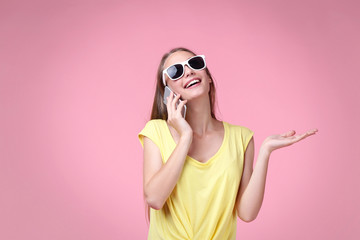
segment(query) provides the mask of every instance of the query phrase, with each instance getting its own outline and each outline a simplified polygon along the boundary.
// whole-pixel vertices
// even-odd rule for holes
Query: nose
[[[184,67],[184,76],[186,77],[190,76],[194,74],[194,70],[189,67],[186,65]]]

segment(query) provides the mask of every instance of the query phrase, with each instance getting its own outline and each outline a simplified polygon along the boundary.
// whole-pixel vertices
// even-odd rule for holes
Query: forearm
[[[155,209],[161,209],[169,196],[173,190],[181,174],[185,160],[191,144],[191,138],[187,137],[181,137],[179,141],[174,150],[165,164],[161,168],[150,180],[145,187],[145,196],[149,205]]]
[[[242,195],[237,207],[238,214],[240,218],[246,221],[250,221],[254,220],[257,216],[260,210],[263,200],[265,188],[266,180],[268,165],[270,154],[271,153],[261,146],[254,170],[252,174],[247,187]]]

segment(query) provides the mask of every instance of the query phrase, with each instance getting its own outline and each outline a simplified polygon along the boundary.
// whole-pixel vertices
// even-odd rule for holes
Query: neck
[[[187,104],[187,108],[186,119],[192,129],[194,134],[198,136],[202,136],[208,132],[209,130],[213,130],[215,127],[215,122],[216,120],[212,118],[211,113],[210,101],[208,95],[207,95],[194,99],[190,100]]]

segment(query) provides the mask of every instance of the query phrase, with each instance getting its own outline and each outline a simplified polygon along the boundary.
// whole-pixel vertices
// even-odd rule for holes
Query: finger
[[[172,102],[174,97],[175,97],[173,92],[171,91],[169,95],[169,98],[170,102],[169,100],[170,108],[172,106]]]
[[[311,130],[310,130],[306,133],[310,134],[313,134],[319,131],[317,130],[319,129],[313,129]]]
[[[180,97],[180,94],[176,95],[176,96],[173,100],[172,104],[172,108],[175,112],[176,108],[176,104],[178,101]]]
[[[285,133],[281,134],[282,137],[288,137],[294,135],[296,133],[295,130],[291,130]]]
[[[170,104],[171,106],[170,98],[170,94],[167,98],[167,102],[166,106],[168,114],[169,117],[171,113],[171,109]]]
[[[307,133],[305,133],[303,134],[298,136],[295,140],[295,142],[297,142],[307,137]]]
[[[174,97],[174,101],[178,102],[179,98],[180,100],[181,95],[179,94]]]
[[[307,137],[315,134],[318,130],[316,129],[312,130],[311,130],[307,132],[306,131],[306,136],[304,137]]]
[[[173,98],[173,92],[170,92],[169,97],[170,102]]]
[[[183,107],[187,102],[187,100],[183,100],[185,101],[181,101],[176,110],[176,111],[181,113]]]
[[[314,129],[310,130],[303,134],[303,136],[304,134],[306,138],[307,137],[314,134],[318,131],[317,129]]]
[[[170,115],[172,112],[171,105],[173,97],[173,92],[170,92],[169,97],[168,95],[167,106],[168,115]]]
[[[296,139],[295,137],[294,142],[297,142],[306,138],[310,136],[315,134],[317,132],[317,128],[316,130],[311,130],[303,134],[296,136]]]

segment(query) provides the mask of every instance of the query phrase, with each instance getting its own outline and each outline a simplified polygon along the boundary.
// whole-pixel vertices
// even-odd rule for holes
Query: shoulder
[[[138,137],[142,145],[144,144],[144,137],[146,137],[152,140],[156,145],[160,146],[160,141],[165,130],[163,130],[167,128],[163,127],[166,125],[166,121],[161,119],[153,119],[148,121],[140,132],[138,133]]]
[[[160,119],[152,119],[147,122],[157,123],[157,124],[166,122],[166,120]]]
[[[140,134],[143,133],[152,133],[150,134],[155,135],[162,136],[165,132],[166,134],[167,124],[166,120],[160,119],[150,119],[145,125],[141,131]]]
[[[157,128],[164,125],[165,123],[166,125],[166,121],[162,119],[153,119],[149,120],[145,125],[145,128],[149,128],[149,127],[153,128]]]
[[[225,125],[228,126],[228,130],[230,139],[234,141],[236,144],[237,145],[242,146],[244,153],[249,143],[253,138],[254,132],[249,128],[240,124],[231,124],[226,122]]]
[[[236,132],[238,132],[248,134],[253,134],[253,131],[249,128],[240,124],[241,125],[237,124],[234,124],[223,121],[225,125],[229,128],[229,131]]]

